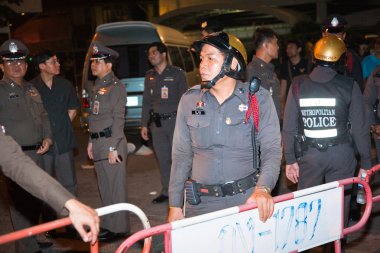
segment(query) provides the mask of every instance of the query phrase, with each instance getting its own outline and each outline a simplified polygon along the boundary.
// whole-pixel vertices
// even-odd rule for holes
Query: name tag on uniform
[[[192,113],[192,115],[205,115],[205,111],[203,110],[193,110]]]
[[[168,88],[165,86],[164,85],[161,89],[161,99],[168,99]]]
[[[92,111],[94,115],[98,115],[99,111],[100,103],[99,101],[94,101],[93,111],[92,109]]]

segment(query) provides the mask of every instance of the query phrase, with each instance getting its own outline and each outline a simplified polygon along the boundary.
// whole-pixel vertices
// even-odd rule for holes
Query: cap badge
[[[18,51],[18,47],[16,43],[15,42],[11,42],[9,45],[9,51],[12,53],[16,53]]]
[[[339,22],[337,18],[335,17],[334,17],[331,22],[331,24],[334,28],[335,27],[339,25]]]
[[[207,21],[203,22],[201,25],[202,30],[203,29],[207,27]]]
[[[93,54],[97,54],[99,51],[98,47],[99,46],[95,45],[93,47]]]

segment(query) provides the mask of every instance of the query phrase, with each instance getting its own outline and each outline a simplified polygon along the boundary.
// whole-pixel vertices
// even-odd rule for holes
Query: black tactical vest
[[[347,139],[348,129],[348,114],[351,98],[353,83],[353,79],[341,75],[337,75],[330,81],[326,83],[318,83],[313,81],[306,75],[304,75],[295,82],[295,95],[300,112],[300,127],[303,127],[303,134],[309,139],[316,140],[319,142],[340,143]]]

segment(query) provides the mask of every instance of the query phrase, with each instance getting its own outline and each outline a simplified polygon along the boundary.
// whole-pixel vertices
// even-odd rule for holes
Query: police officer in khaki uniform
[[[272,98],[267,90],[258,86],[258,82],[249,85],[240,81],[245,64],[241,53],[229,44],[229,39],[227,34],[223,32],[216,35],[210,35],[194,43],[194,49],[200,53],[201,62],[199,67],[203,85],[196,85],[183,95],[179,105],[173,141],[173,161],[169,189],[169,210],[168,222],[247,203],[257,202],[261,221],[266,221],[273,213],[274,204],[270,193],[276,183],[279,172],[281,157],[281,140],[279,122]],[[261,151],[260,175],[257,181],[256,176],[258,166],[258,145]],[[184,211],[184,189],[186,189],[186,202]]]
[[[37,166],[33,160],[22,151],[17,143],[9,136],[5,135],[5,127],[1,126],[0,135],[0,143],[4,148],[0,149],[0,168],[4,175],[11,179],[33,195],[43,200],[56,210],[59,214],[66,216],[68,213],[74,225],[85,242],[91,241],[92,245],[96,242],[99,229],[99,218],[96,211],[80,202],[60,184]],[[84,225],[90,228],[90,232],[85,230]]]
[[[344,60],[344,64],[342,64],[338,70],[338,73],[351,77],[357,82],[361,90],[364,91],[364,84],[362,68],[360,56],[351,48],[346,44],[347,49]],[[348,24],[344,17],[338,14],[332,14],[325,19],[322,23],[322,36],[334,35],[343,40],[344,41],[346,37],[346,28]]]
[[[4,42],[0,48],[0,54],[1,60],[0,67],[4,74],[3,78],[0,82],[0,124],[4,125],[7,130],[9,135],[13,137],[27,155],[41,167],[42,165],[42,154],[46,153],[52,143],[50,124],[47,113],[44,109],[40,95],[34,86],[23,79],[26,73],[27,69],[26,57],[28,53],[28,49],[21,41],[11,39]],[[13,225],[16,230],[36,225],[41,211],[41,202],[37,199],[25,191],[12,181],[9,181],[8,190],[13,204],[10,208]],[[40,249],[34,237],[16,241],[16,248],[17,252],[36,252]],[[40,244],[40,246],[49,246],[47,245]]]
[[[175,122],[178,104],[182,95],[188,88],[186,77],[184,71],[178,67],[169,65],[167,61],[167,48],[162,42],[154,42],[148,48],[148,59],[153,68],[146,73],[144,85],[141,135],[144,140],[149,140],[148,133],[149,122],[152,135],[152,139],[153,145],[159,165],[162,188],[160,195],[151,201],[153,203],[160,203],[168,200],[168,188],[170,175],[171,161],[171,154]]]
[[[128,202],[127,195],[127,179],[126,170],[127,148],[127,141],[124,132],[125,115],[126,97],[127,95],[124,84],[120,82],[113,72],[112,67],[116,65],[116,60],[118,57],[118,53],[99,42],[95,42],[92,46],[91,59],[91,70],[93,75],[97,77],[91,92],[91,112],[89,118],[89,124],[90,136],[87,150],[89,158],[93,159],[97,175],[98,183],[103,206]],[[130,226],[127,212],[118,212],[101,218],[101,229],[99,235],[99,240],[104,241],[111,240],[120,237],[126,236],[130,230]]]
[[[363,171],[371,168],[370,141],[368,126],[366,120],[363,99],[358,83],[351,78],[338,74],[335,69],[337,64],[341,64],[340,60],[344,60],[344,55],[346,48],[343,41],[334,35],[321,38],[316,44],[314,50],[314,55],[317,65],[309,75],[300,76],[295,78],[290,89],[286,104],[283,130],[286,165],[286,177],[294,183],[298,183],[298,190],[354,176],[356,164],[354,146],[355,144],[361,159],[359,176]],[[353,185],[347,185],[345,195],[345,221],[347,225],[350,200],[350,190]]]

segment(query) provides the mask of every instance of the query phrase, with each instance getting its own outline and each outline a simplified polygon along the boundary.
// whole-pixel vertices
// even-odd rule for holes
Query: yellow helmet
[[[247,55],[246,50],[243,44],[238,37],[229,33],[228,34],[229,40],[229,44],[237,50],[239,51],[243,58],[246,65],[248,63],[247,60]]]
[[[346,52],[346,48],[345,43],[341,39],[334,35],[329,35],[325,37],[323,37],[318,41],[316,43],[314,49],[314,58],[317,60],[326,64],[331,64],[337,62],[338,62],[342,55]]]

